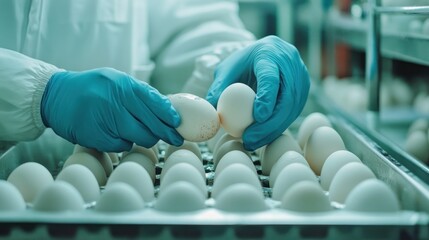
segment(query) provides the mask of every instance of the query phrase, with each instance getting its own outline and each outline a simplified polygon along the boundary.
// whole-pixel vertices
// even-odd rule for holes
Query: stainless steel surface
[[[429,6],[394,6],[396,7],[390,6],[380,6],[377,3],[378,7],[375,8],[376,13],[381,14],[419,14],[428,15],[429,13]]]

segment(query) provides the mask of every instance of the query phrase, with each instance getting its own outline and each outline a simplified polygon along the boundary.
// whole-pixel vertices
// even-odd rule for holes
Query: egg
[[[309,167],[308,163],[302,155],[302,154],[292,150],[293,151],[288,151],[281,155],[279,159],[273,166],[270,173],[269,178],[269,183],[270,187],[273,187],[278,176],[282,169],[288,165],[292,163],[300,163],[305,165]]]
[[[245,165],[237,163],[234,163],[225,168],[216,178],[213,184],[211,193],[211,197],[216,199],[217,196],[227,187],[233,184],[238,183],[246,183],[252,186],[258,191],[262,192],[262,186],[257,175],[255,175],[253,171]]]
[[[241,151],[237,150],[233,150],[225,154],[220,160],[215,170],[215,179],[224,169],[230,165],[235,163],[239,163],[249,167],[256,176],[257,172],[252,160],[247,154]]]
[[[236,150],[241,151],[246,154],[250,157],[250,154],[245,150],[242,142],[238,140],[231,140],[226,142],[221,146],[219,148],[213,155],[213,163],[215,168],[216,168],[221,158],[227,153],[231,151]]]
[[[84,152],[89,154],[96,158],[101,164],[103,167],[106,173],[107,178],[112,173],[113,169],[113,165],[111,160],[108,154],[104,152],[101,152],[97,150],[84,147],[79,145],[75,145],[74,152],[72,153]]]
[[[242,141],[238,138],[234,137],[227,133],[224,133],[219,139],[216,143],[214,147],[213,154],[213,155],[217,153],[219,148],[225,143],[231,140],[237,140],[241,142]]]
[[[396,212],[400,210],[400,204],[398,199],[396,195],[390,187],[385,183],[380,180],[376,179],[368,179],[358,184],[348,195],[345,201],[345,205],[344,209],[346,210],[362,212],[380,213],[383,212]]]
[[[63,181],[68,183],[75,187],[78,191],[86,203],[89,203],[97,201],[100,195],[100,188],[98,184],[97,180],[90,170],[86,167],[82,165],[78,164],[74,164],[63,169],[57,176],[55,180],[58,181]]]
[[[214,137],[208,140],[207,141],[207,147],[209,151],[213,153],[214,151],[215,146],[219,139],[226,133],[224,129],[221,126],[218,131]]]
[[[311,168],[316,174],[316,175],[320,175],[322,167],[325,161],[329,155],[336,151],[341,150],[345,150],[345,146],[343,141],[341,137],[332,127],[320,127],[314,130],[310,137],[309,137],[304,149],[304,157],[308,162]]]
[[[281,201],[285,192],[289,190],[295,183],[302,181],[311,181],[318,184],[318,180],[315,174],[311,170],[310,168],[300,163],[291,163],[281,170],[272,189],[272,199],[279,201]]]
[[[199,142],[206,141],[214,136],[217,132],[220,126],[219,118],[216,109],[208,102],[204,99],[194,95],[186,93],[177,93],[179,94],[170,95],[169,97],[173,106],[177,111],[181,118],[181,122],[178,128],[176,129],[181,136],[186,140],[194,142]]]
[[[303,153],[299,145],[296,141],[291,134],[282,134],[276,139],[265,147],[265,149],[261,158],[261,162],[262,174],[268,176],[270,175],[271,170],[273,166],[285,152],[290,151],[295,151],[301,154]]]
[[[180,146],[167,145],[164,156],[164,159],[168,159],[169,156],[175,151],[181,149],[186,149],[192,152],[202,161],[202,155],[199,147],[197,143],[188,141],[185,140],[183,144]]]
[[[0,180],[0,212],[11,211],[16,211],[25,210],[26,208],[26,204],[23,197],[22,196],[18,189],[11,183],[4,180]]]
[[[130,186],[134,188],[139,194],[144,201],[145,202],[150,202],[154,200],[154,194],[155,192],[153,183],[151,177],[143,167],[137,163],[129,161],[131,162],[124,162],[119,165],[115,169],[112,174],[107,181],[105,189],[109,189],[114,183],[119,182],[126,183]]]
[[[414,157],[419,160],[426,163],[429,162],[429,143],[427,133],[422,131],[414,131],[407,137],[404,148],[406,152],[407,152]]]
[[[135,152],[131,153],[130,153],[123,158],[120,165],[127,162],[134,162],[138,164],[144,168],[149,175],[152,182],[155,182],[156,174],[155,170],[155,166],[152,160],[150,160],[150,158],[143,154]]]
[[[205,196],[207,196],[207,188],[205,179],[201,176],[199,172],[195,167],[188,163],[177,163],[168,170],[160,183],[159,192],[163,192],[165,188],[174,183],[180,181],[186,181],[196,186],[201,192]]]
[[[241,83],[233,83],[226,88],[221,94],[218,101],[217,106],[217,112],[218,112],[221,125],[225,130],[229,134],[234,137],[241,138],[244,131],[248,126],[254,122],[253,115],[253,107],[255,99],[256,93],[250,87],[245,84]]]
[[[151,148],[147,148],[134,144],[133,145],[133,146],[129,152],[124,152],[122,156],[122,158],[125,158],[128,154],[133,153],[139,153],[144,155],[152,161],[154,165],[158,163],[159,161],[158,156],[157,152],[158,153],[156,146],[154,146]]]
[[[216,199],[215,208],[223,211],[239,213],[256,212],[267,210],[269,208],[265,202],[263,194],[252,186],[246,183],[236,183],[226,187],[219,195]]]
[[[206,199],[199,189],[194,185],[188,182],[184,181],[180,181],[172,184],[165,188],[162,193],[160,193],[154,207],[157,210],[165,212],[171,212],[175,213],[184,212],[192,212],[204,209],[205,207],[205,199]]]
[[[361,160],[353,153],[346,150],[339,150],[329,155],[324,164],[321,171],[320,177],[320,181],[321,185],[324,190],[328,190],[333,178],[339,169],[348,163],[353,162],[361,163]]]
[[[112,163],[112,166],[117,166],[119,163],[119,158],[118,154],[113,152],[109,152],[108,154],[110,159]]]
[[[160,176],[160,180],[162,181],[164,176],[169,169],[176,164],[184,162],[188,163],[195,167],[204,179],[206,179],[204,167],[200,159],[192,152],[183,148],[172,153],[167,160],[166,160],[161,172]]]
[[[352,162],[345,165],[339,169],[332,180],[331,184],[329,188],[329,197],[331,201],[343,204],[346,199],[348,195],[353,189],[356,186],[361,182],[365,181],[364,180],[376,178],[373,172],[365,165],[361,163],[356,162]]]
[[[318,112],[314,112],[305,117],[305,118],[300,125],[298,131],[297,136],[297,140],[302,150],[303,149],[304,149],[306,143],[309,137],[313,132],[313,131],[319,127],[324,126],[332,127],[332,126],[329,120],[324,114]]]
[[[7,181],[14,185],[18,189],[25,201],[25,202],[29,203],[33,202],[37,194],[52,183],[54,180],[50,172],[42,165],[38,163],[34,162],[27,162],[20,165],[12,171],[10,175],[8,176]]]
[[[408,131],[408,135],[416,131],[422,131],[424,132],[428,130],[429,128],[429,121],[427,119],[421,118],[417,118],[419,119],[414,120],[410,126]]]
[[[312,181],[302,181],[294,184],[285,192],[281,200],[281,208],[286,209],[291,211],[302,212],[324,212],[332,210],[329,199],[325,194],[319,184]]]
[[[131,212],[141,210],[144,208],[144,201],[141,197],[139,193],[132,187],[126,183],[122,182],[115,182],[110,185],[109,188],[104,191],[97,202],[95,206],[95,211],[99,212],[114,213]]]
[[[83,165],[89,169],[93,174],[96,178],[99,185],[99,186],[103,186],[106,184],[107,178],[105,170],[101,164],[95,157],[88,153],[84,152],[76,152],[78,153],[74,153],[68,157],[66,161],[64,162],[63,169],[71,165],[75,164],[79,164]]]
[[[56,181],[50,184],[39,193],[37,195],[34,201],[33,209],[37,211],[47,212],[80,211],[84,210],[84,206],[85,202],[79,192],[70,184],[66,182],[62,181]]]

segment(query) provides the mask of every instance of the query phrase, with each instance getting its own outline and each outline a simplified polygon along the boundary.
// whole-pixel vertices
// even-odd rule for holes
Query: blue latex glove
[[[306,102],[308,96],[310,84],[309,76],[306,67],[301,58],[297,49],[292,45],[274,36],[269,36],[255,42],[255,43],[234,53],[219,64],[215,70],[214,81],[208,92],[207,99],[216,108],[219,97],[225,88],[234,83],[239,82],[244,83],[251,87],[255,90],[256,94],[253,111],[253,115],[255,122],[246,129],[243,134],[243,143],[246,150],[254,150],[271,142],[281,135],[300,114]]]
[[[106,152],[117,152],[130,150],[133,143],[146,147],[151,147],[160,139],[177,146],[183,144],[183,139],[174,128],[179,126],[181,118],[172,106],[168,98],[160,94],[156,89],[141,81],[137,80],[126,74],[110,68],[101,68],[82,72],[59,72],[54,74],[49,81],[44,92],[41,104],[41,113],[43,121],[46,127],[50,127],[59,135],[73,143]]]

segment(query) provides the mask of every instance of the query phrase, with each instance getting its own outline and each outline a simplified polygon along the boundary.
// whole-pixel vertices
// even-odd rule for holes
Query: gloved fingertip
[[[172,127],[176,128],[180,126],[181,122],[181,117],[178,112],[174,112],[172,118]]]
[[[257,148],[254,143],[246,141],[244,141],[243,144],[244,149],[247,151],[255,151]]]
[[[170,144],[175,146],[178,147],[182,145],[183,145],[184,141],[185,140],[181,137],[177,137],[170,139],[172,140]]]

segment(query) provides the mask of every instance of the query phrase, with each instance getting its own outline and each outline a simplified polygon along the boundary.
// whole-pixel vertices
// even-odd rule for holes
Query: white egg
[[[414,120],[410,126],[408,131],[408,135],[416,131],[422,131],[424,132],[428,130],[429,128],[429,121],[427,119],[423,118],[419,118],[415,120]]]
[[[84,147],[79,145],[75,145],[74,152],[72,153],[84,152],[89,154],[96,158],[101,164],[103,167],[106,173],[107,178],[112,173],[113,169],[113,165],[111,160],[109,156],[106,152],[101,152],[95,149],[92,149]]]
[[[126,155],[122,160],[120,165],[126,162],[134,162],[138,164],[144,168],[149,175],[153,183],[154,181],[155,183],[156,174],[155,170],[155,166],[152,160],[150,160],[150,158],[143,154],[135,152],[134,152]]]
[[[103,186],[106,184],[107,178],[105,170],[101,164],[95,157],[88,153],[84,152],[76,152],[78,153],[74,153],[68,157],[66,161],[64,162],[63,169],[71,165],[75,164],[79,164],[83,165],[89,169],[93,174],[96,178],[99,185],[99,186]]]
[[[292,150],[293,151],[288,151],[281,155],[279,159],[273,166],[270,173],[269,183],[270,187],[273,187],[277,178],[279,174],[283,168],[292,163],[300,163],[305,165],[309,167],[308,163],[302,155],[302,154]]]
[[[376,178],[373,172],[365,165],[361,163],[356,162],[352,162],[345,165],[339,169],[332,180],[331,184],[329,188],[329,196],[330,200],[339,203],[344,203],[348,195],[353,189],[356,186],[361,182],[365,181],[364,180]]]
[[[191,212],[201,210],[205,208],[205,199],[206,199],[199,189],[194,185],[188,182],[184,181],[180,181],[170,185],[164,189],[162,193],[160,193],[157,200],[155,204],[155,209],[160,211],[169,212]]]
[[[141,197],[139,193],[132,187],[126,183],[120,182],[115,182],[110,185],[109,188],[104,191],[95,206],[95,210],[99,212],[106,212],[110,213],[127,212],[137,211],[144,208],[144,201]]]
[[[320,181],[321,185],[324,190],[328,190],[333,178],[339,169],[348,163],[353,162],[361,163],[361,160],[353,153],[346,150],[339,150],[329,155],[324,164],[321,171],[320,177]]]
[[[113,152],[109,152],[108,154],[113,166],[117,166],[119,163],[119,158],[118,154]]]
[[[241,139],[234,137],[227,133],[224,133],[219,139],[216,143],[214,147],[213,154],[214,156],[218,151],[218,150],[220,147],[221,146],[225,143],[231,140],[236,140],[241,141]]]
[[[336,151],[341,150],[345,150],[345,146],[343,141],[341,137],[333,128],[324,126],[315,129],[308,139],[304,149],[304,157],[308,162],[312,170],[318,175],[320,175],[322,167],[325,161],[329,155]]]
[[[169,156],[175,151],[181,149],[186,149],[192,152],[201,160],[202,160],[202,155],[199,147],[197,143],[188,141],[185,140],[183,144],[180,146],[167,145],[164,156],[164,159],[168,159]]]
[[[369,179],[360,183],[350,192],[345,201],[345,205],[344,209],[346,210],[364,212],[371,212],[375,213],[384,212],[396,212],[400,210],[400,204],[398,199],[396,195],[390,187],[385,183],[377,179]]]
[[[182,137],[186,140],[194,142],[200,142],[205,141],[213,137],[217,132],[220,126],[219,118],[216,109],[208,102],[204,99],[194,95],[186,93],[181,93],[177,94],[171,95],[169,97],[173,106],[177,111],[181,118],[181,122],[177,130]]]
[[[128,154],[133,153],[139,153],[144,155],[148,158],[154,163],[152,164],[156,164],[159,162],[156,145],[151,148],[147,148],[133,144],[133,145],[132,149],[128,152],[124,152],[122,156],[122,158],[125,158]]]
[[[407,137],[404,148],[406,152],[413,156],[417,159],[421,161],[426,163],[429,162],[429,143],[427,133],[422,131],[414,131]]]
[[[215,178],[227,167],[232,164],[237,163],[243,164],[253,171],[256,176],[257,172],[252,160],[247,154],[241,151],[237,150],[233,150],[225,154],[220,160],[215,170]]]
[[[246,183],[236,183],[226,187],[219,195],[216,199],[215,208],[223,211],[240,213],[253,212],[257,212],[269,209],[264,200],[264,196],[261,191],[259,191],[252,186]]]
[[[33,209],[37,211],[50,212],[75,211],[80,211],[84,210],[84,206],[85,202],[79,192],[70,184],[66,182],[62,181],[56,181],[50,184],[39,193],[37,195],[34,201]]]
[[[257,175],[245,165],[237,163],[234,163],[225,168],[216,178],[213,184],[211,194],[211,198],[215,198],[227,187],[233,184],[238,183],[245,183],[249,184],[262,193],[262,186]]]
[[[213,153],[215,148],[215,146],[219,139],[226,133],[224,129],[221,126],[218,131],[214,137],[208,140],[207,141],[207,146],[209,150],[209,151]]]
[[[109,178],[106,184],[106,188],[104,189],[109,189],[113,184],[117,182],[121,182],[126,183],[135,189],[140,195],[145,202],[151,202],[154,198],[154,192],[155,192],[153,183],[151,177],[143,167],[137,163],[129,161],[131,162],[124,162],[119,165],[115,169],[112,174]]]
[[[245,84],[241,83],[234,83],[227,87],[221,94],[218,101],[217,107],[217,111],[219,115],[220,122],[225,131],[234,137],[241,138],[244,131],[254,121],[253,116],[253,107],[255,99],[256,94],[250,87]]]
[[[266,146],[261,158],[261,162],[262,174],[268,176],[270,175],[271,170],[273,166],[285,152],[290,151],[295,151],[301,154],[303,153],[299,145],[296,141],[291,134],[283,134]]]
[[[325,194],[319,184],[312,181],[302,181],[296,183],[289,188],[284,194],[282,198],[281,208],[293,211],[302,212],[323,212],[332,210],[329,199]]]
[[[164,176],[169,169],[176,164],[184,162],[188,163],[194,166],[200,173],[203,178],[206,179],[204,167],[200,159],[192,152],[183,148],[172,153],[166,160],[161,172],[160,176],[160,180],[162,181]]]
[[[25,210],[26,208],[26,204],[24,200],[24,199],[19,191],[12,183],[2,180],[0,180],[0,212],[9,211],[16,211]]]
[[[82,165],[78,164],[73,164],[64,169],[56,176],[56,181],[62,181],[67,182],[77,189],[86,203],[94,202],[98,200],[100,195],[100,188],[98,184],[97,180],[90,170],[86,167]]]
[[[13,184],[19,191],[26,202],[29,203],[33,202],[36,196],[40,192],[54,181],[52,176],[50,172],[42,165],[38,163],[34,162],[28,162],[20,165],[12,171],[10,175],[8,176],[7,181]]]
[[[208,193],[205,179],[201,175],[197,169],[192,165],[188,163],[177,163],[168,170],[160,183],[159,192],[163,192],[165,188],[174,183],[180,181],[186,181],[196,186],[201,191],[204,196],[207,196]]]
[[[300,125],[297,135],[297,140],[302,150],[303,150],[308,139],[315,129],[322,126],[327,126],[331,127],[332,126],[328,118],[323,114],[318,112],[314,112],[314,113],[309,114],[303,121]]]
[[[238,140],[231,140],[226,142],[218,148],[217,153],[216,151],[213,155],[213,163],[215,168],[216,168],[221,158],[227,153],[231,151],[236,150],[241,151],[246,154],[250,157],[250,154],[245,150],[242,142]]]
[[[291,163],[281,170],[272,189],[272,199],[279,201],[281,201],[284,194],[296,183],[302,181],[311,181],[318,184],[318,180],[316,176],[309,167],[303,164],[299,163]]]

